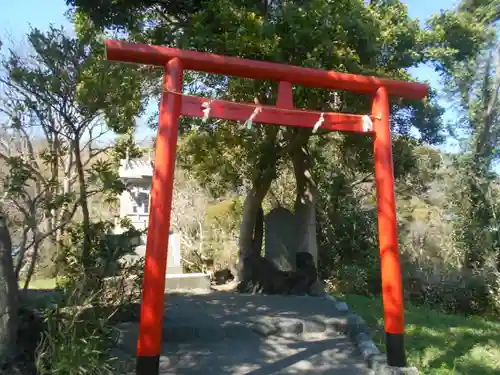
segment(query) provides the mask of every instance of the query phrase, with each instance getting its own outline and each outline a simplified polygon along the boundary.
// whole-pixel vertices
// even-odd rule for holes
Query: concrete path
[[[166,310],[163,330],[164,344],[160,363],[161,375],[186,375],[197,374],[216,375],[225,374],[238,375],[299,374],[366,375],[372,373],[353,344],[347,336],[337,332],[335,328],[346,314],[338,311],[330,301],[318,297],[242,295],[222,292],[192,294],[170,294],[166,296]],[[123,323],[118,326],[121,359],[126,352],[131,359],[135,351],[137,332],[137,323]],[[129,363],[128,372],[132,374],[133,363]]]

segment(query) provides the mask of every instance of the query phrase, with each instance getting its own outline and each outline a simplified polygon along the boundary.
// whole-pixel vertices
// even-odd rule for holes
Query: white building
[[[150,202],[150,195],[152,183],[153,168],[151,160],[129,159],[120,161],[119,176],[125,184],[127,188],[121,195],[119,201],[120,208],[119,213],[119,218],[129,218],[132,224],[136,229],[141,230],[147,228],[149,218]]]
[[[141,230],[147,229],[149,217],[153,170],[153,164],[151,159],[146,160],[138,159],[125,159],[120,162],[119,172],[119,176],[125,184],[126,188],[121,195],[119,199],[119,216],[115,232],[119,233],[124,230],[119,225],[119,220],[126,218],[130,219],[131,223],[136,229]],[[171,274],[182,274],[180,240],[177,234],[169,232],[169,249],[167,263],[168,267],[167,272]],[[136,255],[141,256],[145,255],[147,235],[143,234],[135,251]]]
[[[119,198],[119,219],[125,218],[129,218],[133,226],[139,230],[144,230],[148,227],[153,171],[153,163],[151,159],[146,160],[136,159],[128,159],[120,161],[119,176],[125,184],[126,188]],[[202,273],[184,274],[182,269],[181,248],[179,235],[168,231],[164,234],[169,236],[169,249],[167,255],[166,289],[210,289],[210,281],[207,275]],[[146,248],[146,233],[140,238],[140,243],[135,250],[135,256],[144,257]],[[115,231],[119,233],[124,230],[117,225]]]

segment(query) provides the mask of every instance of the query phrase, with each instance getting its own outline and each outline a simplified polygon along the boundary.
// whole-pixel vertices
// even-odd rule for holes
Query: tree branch
[[[360,184],[368,182],[373,182],[373,175],[370,173],[356,180],[350,184],[351,189],[352,188]]]

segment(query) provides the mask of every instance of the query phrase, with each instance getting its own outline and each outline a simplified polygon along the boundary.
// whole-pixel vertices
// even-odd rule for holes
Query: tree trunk
[[[33,276],[38,259],[39,255],[39,251],[41,243],[40,238],[40,234],[36,227],[32,229],[33,243],[33,250],[28,270],[26,274],[25,283],[24,281],[23,289],[24,293],[28,288],[30,283]]]
[[[12,256],[12,247],[10,234],[4,217],[0,215],[0,367],[10,361],[16,350],[17,316],[18,308],[18,286],[15,277],[14,266]]]
[[[73,150],[75,158],[75,166],[77,173],[79,186],[80,204],[82,212],[82,222],[84,234],[83,241],[81,257],[85,265],[86,261],[90,253],[91,240],[90,233],[90,214],[88,204],[87,196],[86,183],[83,163],[81,158],[80,145],[79,139],[77,136],[73,142]]]
[[[74,176],[73,165],[73,160],[75,156],[75,152],[70,152],[66,157],[64,161],[64,167],[62,189],[62,194],[65,196],[71,192],[72,188],[72,184],[71,182]],[[57,218],[54,227],[58,225],[64,221],[68,219],[69,212],[68,211],[68,204],[66,203],[60,209],[57,214]],[[60,250],[60,242],[62,238],[64,227],[61,227],[56,230],[55,234],[56,246],[56,253],[58,257]],[[80,154],[79,148],[74,149],[78,151],[79,156]],[[77,143],[74,147],[79,147]]]
[[[16,263],[15,268],[15,277],[16,281],[19,281],[20,272],[21,272],[25,258],[27,247],[29,233],[31,229],[29,225],[25,225],[21,236],[21,241],[19,247],[19,252]]]
[[[269,180],[263,181],[259,184],[255,184],[247,195],[244,204],[242,222],[240,227],[239,246],[239,260],[237,270],[237,280],[243,280],[250,270],[246,269],[250,263],[245,261],[255,255],[259,255],[262,247],[263,231],[257,224],[260,215],[263,221],[263,214],[261,211],[261,204],[271,184],[272,178],[267,179]]]
[[[316,193],[316,186],[313,179],[311,171],[311,161],[307,141],[300,147],[296,147],[291,153],[292,160],[297,187],[297,192],[294,210],[297,223],[296,234],[297,232],[299,248],[296,251],[303,252],[307,252],[311,254],[317,268],[318,252],[316,234],[316,213],[315,209]]]
[[[312,162],[310,152],[309,154],[308,140],[305,140],[300,147],[295,148],[290,152],[297,186],[296,191],[296,198],[294,210],[294,214],[297,225],[296,231],[298,239],[297,242],[299,246],[296,251],[308,253],[312,256],[314,267],[309,271],[316,273],[313,284],[309,288],[309,293],[320,294],[324,292],[324,286],[320,281],[317,274],[318,266],[318,252],[316,222],[316,206],[315,208],[317,189],[312,174]]]

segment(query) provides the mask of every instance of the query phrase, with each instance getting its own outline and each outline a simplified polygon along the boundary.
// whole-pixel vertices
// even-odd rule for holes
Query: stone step
[[[290,375],[295,374],[326,375],[373,375],[354,348],[348,338],[342,335],[332,336],[326,333],[310,333],[299,336],[271,336],[250,342],[246,339],[216,340],[209,342],[194,341],[187,343],[172,343],[163,345],[159,366],[161,375],[197,375],[201,374],[210,375],[266,375],[271,374]],[[123,365],[127,364],[120,373],[125,374],[134,374],[133,370],[135,363],[133,356],[125,352],[121,352],[119,356]]]
[[[271,336],[284,336],[289,335],[298,336],[316,333],[328,333],[334,336],[338,334],[335,323],[337,319],[332,319],[332,321],[320,322],[313,320],[290,318],[278,318],[262,317],[253,321],[240,322],[230,321],[223,325],[208,323],[202,320],[195,321],[188,316],[181,320],[177,317],[171,318],[167,316],[164,320],[162,331],[163,341],[169,343],[184,343],[193,341],[200,342],[212,342],[227,339],[235,339],[248,341],[257,340]],[[114,328],[117,347],[130,353],[135,353],[137,343],[139,323],[134,322],[119,323]]]
[[[184,274],[181,273],[177,274],[167,274],[166,277],[165,291],[186,290],[198,289],[203,290],[210,290],[211,283],[208,275],[203,273],[194,273]]]

